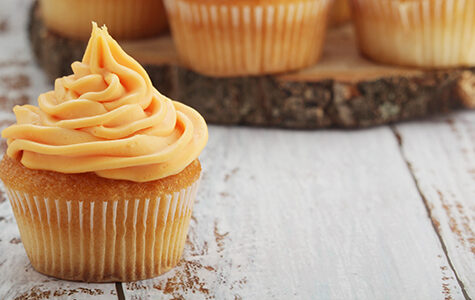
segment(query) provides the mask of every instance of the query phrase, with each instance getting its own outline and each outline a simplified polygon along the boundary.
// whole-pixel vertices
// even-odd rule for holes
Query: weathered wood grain
[[[471,299],[475,299],[475,112],[465,112],[442,118],[435,121],[420,122],[413,124],[398,125],[395,129],[400,137],[402,152],[413,173],[420,191],[424,198],[435,228],[440,236],[452,265],[465,289],[466,293]]]
[[[355,45],[355,35],[349,26],[329,31],[321,61],[313,67],[287,74],[277,75],[218,78],[201,75],[180,65],[170,36],[166,35],[147,40],[120,42],[125,50],[143,64],[155,86],[164,94],[192,106],[200,112],[209,123],[313,129],[331,127],[357,128],[389,123],[437,114],[460,108],[473,108],[475,104],[475,68],[459,68],[443,70],[422,70],[376,64],[360,56]],[[71,73],[70,67],[71,61],[80,60],[86,45],[86,41],[80,41],[57,35],[45,27],[38,10],[33,8],[29,34],[38,61],[52,80]]]
[[[162,277],[123,285],[127,299],[266,299],[464,299],[463,295],[444,253],[413,180],[397,146],[397,141],[389,128],[382,128],[355,132],[339,131],[306,132],[210,127],[210,142],[202,156],[204,175],[194,210],[189,239],[181,265]]]
[[[388,127],[355,132],[343,131],[304,132],[216,127],[210,127],[210,142],[202,157],[205,170],[182,263],[172,271],[155,279],[122,285],[127,299],[268,299],[464,299],[452,267],[454,268],[468,295],[474,299],[473,266],[473,206],[474,124],[473,113],[456,114],[453,121],[438,121],[398,126],[405,158],[413,166],[415,177],[439,235],[433,229],[424,204],[398,147],[397,139]],[[113,284],[89,284],[61,281],[41,275],[31,268],[23,248],[8,200],[0,192],[0,299],[117,299],[117,292]],[[27,10],[32,0],[7,0],[0,3],[0,130],[15,120],[10,112],[14,104],[35,103],[38,94],[50,88],[41,72],[34,66],[25,35]],[[446,257],[440,239],[446,248],[451,262]]]
[[[62,281],[39,274],[31,266],[24,250],[9,202],[6,198],[2,187],[0,187],[0,237],[0,299],[4,300],[17,299],[117,299],[117,292],[114,284],[90,284]],[[34,65],[26,36],[26,17],[32,1],[26,0],[8,0],[0,2],[0,131],[16,120],[12,112],[13,106],[36,102],[38,94],[51,88],[41,71]],[[3,156],[6,144],[3,138],[0,145],[0,156]]]

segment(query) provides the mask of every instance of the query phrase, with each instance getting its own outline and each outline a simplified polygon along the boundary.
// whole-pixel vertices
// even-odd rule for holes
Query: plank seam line
[[[124,293],[123,287],[121,282],[116,282],[115,285],[117,293],[118,299],[120,300],[124,300],[126,299]]]
[[[444,241],[438,230],[436,225],[433,220],[431,211],[429,207],[427,199],[423,193],[421,189],[418,181],[415,175],[411,164],[407,158],[404,153],[403,146],[403,141],[402,137],[400,133],[394,125],[391,125],[390,127],[397,141],[400,154],[404,161],[415,184],[423,203],[429,218],[432,226],[438,238],[449,265],[459,285],[466,300],[472,300],[466,292],[465,287],[463,283],[460,279],[453,265],[449,255]]]

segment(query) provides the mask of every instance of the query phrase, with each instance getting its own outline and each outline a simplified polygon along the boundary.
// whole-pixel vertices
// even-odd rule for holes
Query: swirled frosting
[[[40,95],[38,99],[38,106],[28,105],[14,107],[17,123],[5,129],[2,133],[8,144],[7,155],[19,159],[25,167],[67,173],[95,172],[99,176],[107,178],[144,182],[158,179],[177,174],[197,158],[207,142],[208,134],[205,121],[195,110],[183,104],[173,101],[162,95],[154,88],[148,75],[139,63],[124,52],[118,44],[108,33],[105,27],[101,29],[93,23],[93,30],[82,61],[72,63],[73,74],[56,80],[54,90]]]

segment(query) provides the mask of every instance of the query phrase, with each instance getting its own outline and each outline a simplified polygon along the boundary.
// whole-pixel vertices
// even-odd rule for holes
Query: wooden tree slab
[[[209,123],[283,127],[288,128],[309,128],[341,127],[352,128],[370,126],[417,118],[461,108],[475,108],[475,68],[438,70],[426,70],[394,67],[376,64],[360,56],[355,46],[355,37],[351,25],[331,30],[328,35],[322,60],[317,65],[301,71],[281,75],[225,78],[215,78],[202,75],[180,66],[170,35],[147,40],[122,42],[125,50],[143,64],[157,88],[163,93],[196,108]],[[39,9],[35,6],[32,10],[29,31],[29,35],[38,61],[51,80],[71,73],[70,65],[73,61],[81,59],[86,43],[62,37],[46,29],[42,21]]]

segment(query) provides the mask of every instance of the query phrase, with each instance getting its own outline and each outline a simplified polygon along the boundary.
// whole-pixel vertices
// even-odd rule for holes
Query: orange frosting
[[[208,134],[205,121],[195,110],[183,104],[173,101],[162,95],[154,88],[146,72],[139,63],[125,53],[118,44],[108,33],[106,28],[99,29],[94,22],[92,34],[82,61],[72,63],[72,69],[74,74],[57,79],[54,90],[40,95],[38,99],[39,108],[31,105],[17,106],[13,109],[18,122],[2,131],[2,136],[8,139],[7,156],[20,159],[22,164],[28,168],[70,173],[95,172],[98,176],[114,179],[122,179],[140,182],[155,180],[179,173],[197,158],[207,142]]]

